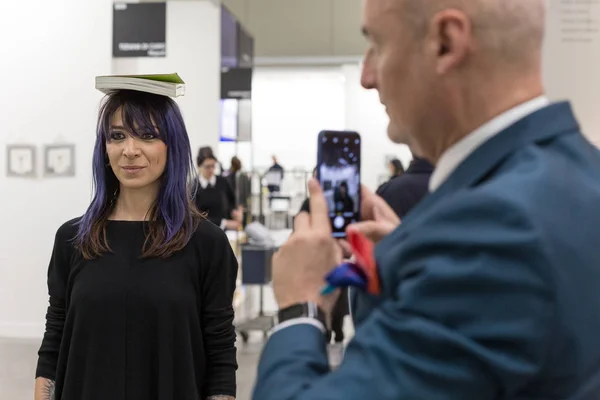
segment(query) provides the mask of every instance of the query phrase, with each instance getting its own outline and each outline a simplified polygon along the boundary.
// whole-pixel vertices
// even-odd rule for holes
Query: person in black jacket
[[[428,187],[430,177],[434,169],[433,165],[426,160],[415,156],[411,162],[408,169],[399,176],[391,179],[379,187],[376,193],[384,199],[396,213],[401,219],[423,198],[427,195],[429,191]]]
[[[201,212],[206,214],[206,218],[224,230],[237,230],[241,225],[242,214],[237,207],[235,195],[231,186],[224,177],[215,175],[215,170],[217,161],[214,155],[200,152],[197,158],[197,165],[199,169],[199,180],[195,196],[195,202],[197,209]]]
[[[242,164],[240,159],[235,155],[231,160],[231,166],[225,178],[230,185],[235,195],[236,203],[236,207],[238,207],[243,214],[243,224],[245,224],[249,217],[249,212],[250,200],[252,195],[250,178],[242,170]]]
[[[388,167],[390,174],[390,180],[391,180],[402,175],[405,171],[401,161],[399,159],[393,158],[395,159],[390,160],[388,166]]]
[[[343,180],[334,191],[334,197],[335,211],[339,213],[354,212],[354,202],[348,193],[348,184]]]
[[[223,167],[221,163],[216,157],[211,146],[204,146],[199,148],[198,153],[198,157],[209,158],[207,157],[212,157],[216,160],[215,164],[214,173],[215,175],[219,176],[223,175],[224,171]]]
[[[280,176],[277,184],[275,183],[271,183],[267,185],[270,194],[271,193],[279,192],[281,187],[281,181],[283,180],[284,176],[284,168],[278,163],[278,159],[274,154],[272,157],[273,164],[267,171],[267,173],[278,173]]]

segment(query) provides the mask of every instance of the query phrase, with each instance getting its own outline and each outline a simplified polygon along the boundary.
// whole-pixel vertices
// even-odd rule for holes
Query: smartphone
[[[357,132],[349,131],[334,131],[326,130],[320,132],[318,136],[317,168],[316,172],[317,178],[320,183],[327,201],[333,236],[337,238],[345,238],[347,226],[360,220],[361,198],[360,194],[361,184],[360,172],[361,168],[361,137]]]

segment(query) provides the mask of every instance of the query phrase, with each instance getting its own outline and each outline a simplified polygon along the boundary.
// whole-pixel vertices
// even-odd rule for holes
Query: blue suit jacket
[[[255,400],[416,400],[459,399],[595,400],[600,398],[600,153],[581,134],[569,104],[557,103],[532,114],[490,139],[469,156],[439,189],[424,199],[403,221],[402,225],[378,245],[376,255],[384,293],[377,297],[360,296],[362,308],[355,311],[358,325],[340,369],[329,372],[323,334],[311,325],[294,325],[272,335],[262,354],[254,396]]]

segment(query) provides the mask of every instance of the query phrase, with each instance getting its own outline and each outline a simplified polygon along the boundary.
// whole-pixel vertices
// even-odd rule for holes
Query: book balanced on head
[[[185,94],[185,83],[176,72],[172,74],[140,75],[124,75],[102,76],[96,77],[96,89],[106,94],[119,90],[130,90],[144,92],[176,98]]]

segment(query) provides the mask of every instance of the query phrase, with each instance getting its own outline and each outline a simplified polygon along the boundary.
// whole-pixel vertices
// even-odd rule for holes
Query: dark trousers
[[[327,333],[327,342],[329,343],[333,338],[336,343],[340,343],[344,341],[344,336],[343,327],[344,317],[349,314],[348,299],[348,289],[343,289],[332,311],[331,318],[331,329]]]

